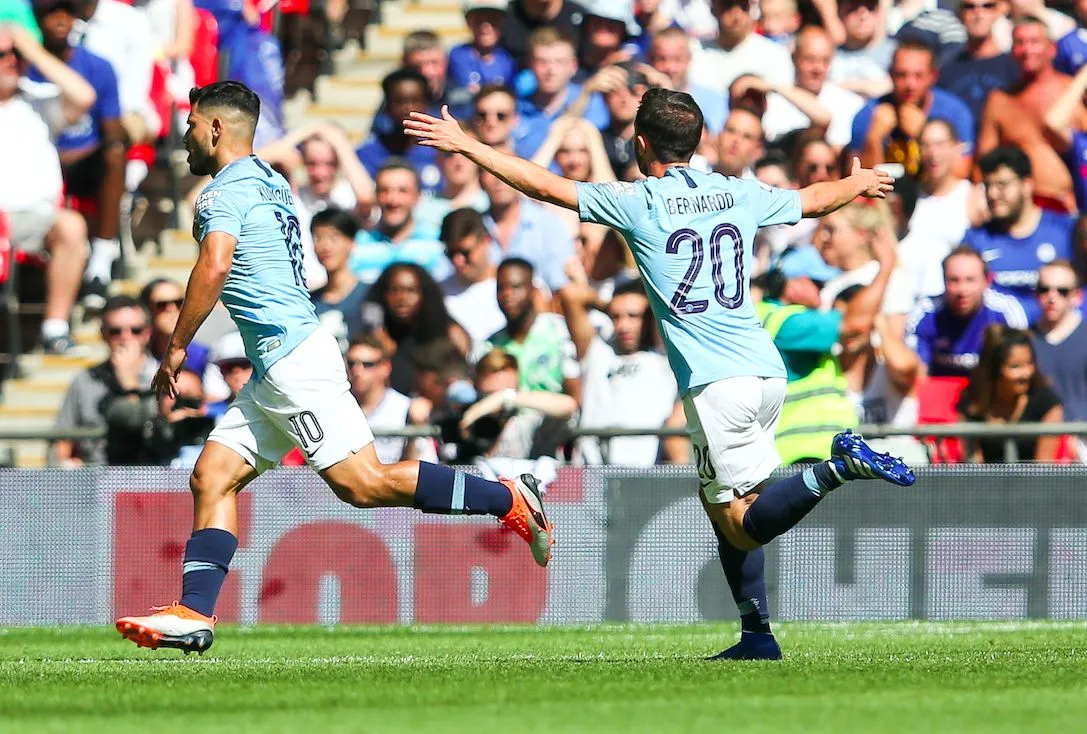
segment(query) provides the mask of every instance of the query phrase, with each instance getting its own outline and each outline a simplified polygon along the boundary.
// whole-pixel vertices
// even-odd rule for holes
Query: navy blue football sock
[[[829,491],[842,484],[841,480],[829,467],[829,462],[822,462],[789,477],[779,480],[762,491],[746,512],[743,519],[743,527],[750,537],[761,544],[765,544],[794,527],[818,504]]]
[[[489,514],[500,518],[509,513],[513,504],[511,490],[501,483],[485,480],[445,466],[420,461],[418,481],[414,497],[414,506],[425,513],[440,514]]]
[[[761,547],[751,551],[741,550],[732,545],[714,523],[714,529],[718,543],[718,554],[727,582],[740,613],[741,629],[748,632],[770,633],[770,616],[767,598],[764,570],[765,561],[764,552]]]
[[[213,615],[216,601],[226,577],[230,563],[238,545],[238,539],[228,531],[215,528],[208,528],[195,531],[187,542],[183,565],[182,594],[180,604],[209,617]]]

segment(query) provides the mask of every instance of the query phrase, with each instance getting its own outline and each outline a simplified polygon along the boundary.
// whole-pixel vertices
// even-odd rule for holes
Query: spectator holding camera
[[[970,382],[960,397],[957,409],[963,421],[1005,424],[1024,423],[1058,423],[1064,420],[1063,408],[1059,397],[1048,385],[1037,364],[1034,342],[1029,332],[993,324],[987,328],[979,360],[970,377]],[[1052,461],[1058,456],[1060,436],[1027,437],[1014,439],[1018,461]],[[983,438],[967,441],[969,455],[975,462],[1002,463],[1013,460],[1007,455],[1005,438]]]
[[[158,400],[158,417],[150,423],[151,431],[147,437],[148,460],[176,467],[194,467],[205,441],[215,424],[215,418],[211,415],[205,402],[203,387],[200,376],[184,368],[177,377],[177,396],[161,395]]]
[[[107,300],[102,316],[101,334],[111,354],[107,360],[77,375],[66,393],[55,426],[61,430],[77,428],[108,428],[107,440],[58,440],[55,446],[57,460],[64,465],[77,466],[86,463],[136,463],[141,454],[143,425],[157,414],[157,407],[149,387],[158,365],[148,350],[151,333],[148,315],[140,301],[127,296],[116,296]]]

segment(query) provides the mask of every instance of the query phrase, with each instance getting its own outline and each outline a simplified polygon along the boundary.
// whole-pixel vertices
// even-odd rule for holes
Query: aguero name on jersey
[[[301,234],[290,186],[284,178],[255,156],[248,156],[230,163],[216,174],[197,199],[193,235],[199,243],[211,232],[224,232],[237,240],[231,267],[220,297],[243,337],[246,355],[252,363],[257,380],[277,361],[288,354],[316,328],[319,322],[305,285]]]
[[[686,167],[672,167],[661,177],[635,182],[577,183],[580,220],[610,226],[623,234],[631,248],[661,331],[681,396],[692,389],[725,378],[742,376],[786,378],[786,371],[778,351],[756,315],[749,288],[753,240],[758,227],[796,223],[802,216],[799,192],[768,187],[757,182],[699,172]]]

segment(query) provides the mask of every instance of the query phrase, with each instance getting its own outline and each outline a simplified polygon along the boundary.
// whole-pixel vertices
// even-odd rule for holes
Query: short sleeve
[[[799,191],[772,187],[757,181],[741,180],[740,185],[743,189],[759,227],[764,227],[781,224],[796,224],[803,216]]]
[[[931,313],[925,315],[920,321],[907,339],[907,343],[918,355],[921,361],[927,365],[931,365],[932,357],[932,339],[933,321],[934,317]]]
[[[1028,403],[1021,418],[1021,422],[1034,422],[1041,421],[1047,413],[1054,408],[1061,405],[1061,401],[1056,392],[1047,385],[1043,385],[1029,393]]]
[[[213,232],[222,232],[238,239],[240,234],[244,218],[244,209],[237,195],[223,189],[206,189],[198,198],[195,206],[196,228],[196,234],[200,240]]]
[[[643,186],[633,183],[617,181],[604,183],[576,183],[580,221],[605,225],[624,232],[630,232],[648,215],[649,205]]]
[[[56,417],[55,423],[55,427],[62,429],[68,429],[80,427],[79,403],[79,396],[83,379],[81,374],[75,378],[66,392],[60,409]]]

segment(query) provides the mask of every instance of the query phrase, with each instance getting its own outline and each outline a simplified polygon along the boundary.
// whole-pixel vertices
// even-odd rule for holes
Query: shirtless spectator
[[[1016,21],[1013,32],[1012,54],[1022,73],[1021,83],[1010,92],[995,90],[989,95],[978,136],[978,158],[999,146],[1015,146],[1027,153],[1034,174],[1035,194],[1041,206],[1059,211],[1075,211],[1072,177],[1067,168],[1044,134],[1044,117],[1071,82],[1071,78],[1054,70],[1055,46],[1048,36],[1045,22],[1029,17]],[[1077,112],[1077,129],[1083,129],[1087,124],[1087,115],[1081,107]]]

